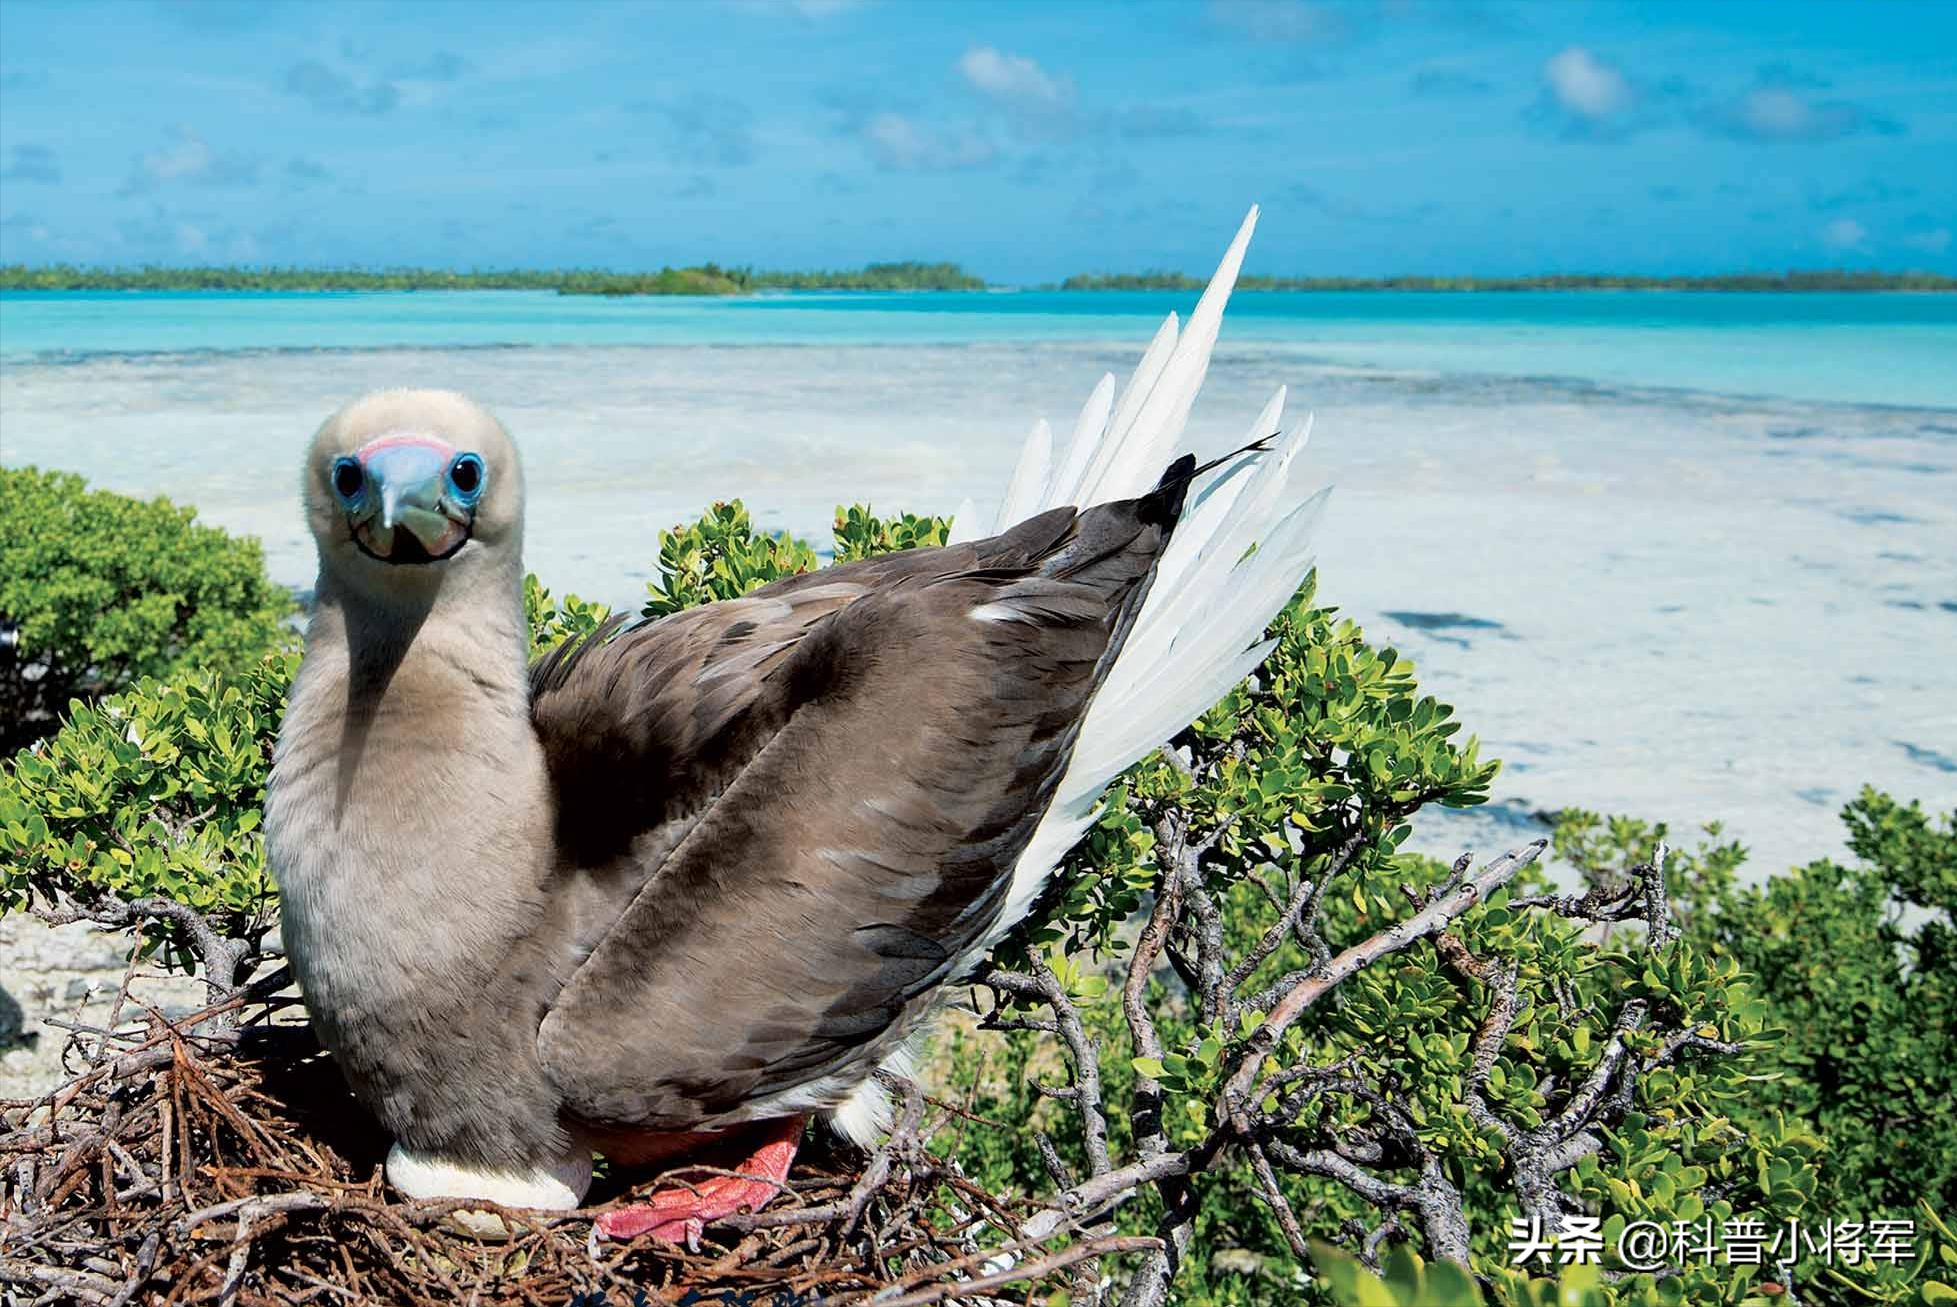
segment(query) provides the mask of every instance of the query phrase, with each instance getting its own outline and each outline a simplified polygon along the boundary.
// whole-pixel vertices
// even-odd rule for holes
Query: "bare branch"
[[[213,1005],[222,1003],[235,994],[257,953],[254,942],[227,937],[209,917],[181,903],[158,896],[134,900],[107,899],[85,904],[71,899],[48,905],[31,905],[29,911],[46,923],[57,926],[85,921],[109,928],[126,929],[149,919],[168,922],[184,932],[197,959]]]
[[[1291,898],[1284,906],[1281,917],[1269,927],[1252,948],[1226,975],[1225,983],[1232,992],[1241,987],[1250,975],[1273,953],[1301,922],[1308,922],[1316,915],[1326,884],[1346,869],[1362,844],[1361,835],[1355,832],[1334,854],[1315,881],[1300,876]]]
[[[1538,840],[1519,850],[1511,851],[1492,861],[1479,875],[1424,907],[1421,911],[1336,956],[1326,968],[1293,986],[1276,1004],[1251,1038],[1249,1052],[1225,1088],[1223,1108],[1232,1119],[1240,1116],[1243,1104],[1251,1099],[1253,1086],[1264,1057],[1270,1054],[1285,1031],[1308,1008],[1344,980],[1375,961],[1441,931],[1450,922],[1515,876],[1521,869],[1534,861],[1547,846],[1547,840]]]
[[[1072,1058],[1074,1085],[1057,1089],[1035,1082],[1038,1091],[1071,1102],[1079,1111],[1091,1173],[1098,1175],[1110,1170],[1106,1117],[1103,1109],[1099,1052],[1085,1027],[1079,1010],[1046,962],[1035,960],[1033,976],[1025,977],[994,968],[978,978],[978,983],[1019,997],[1045,1003],[1055,1014],[1054,1030],[1065,1043]]]

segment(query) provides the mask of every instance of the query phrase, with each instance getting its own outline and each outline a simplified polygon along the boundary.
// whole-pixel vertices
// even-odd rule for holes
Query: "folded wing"
[[[1040,514],[1000,538],[826,569],[635,629],[613,628],[543,661],[534,675],[533,714],[553,772],[563,875],[614,897],[578,968],[543,1022],[539,1053],[574,1115],[594,1123],[684,1130],[839,1102],[909,1030],[965,953],[997,924],[1017,864],[1066,769],[1084,715],[1133,621],[1181,504],[1181,483],[1133,501]]]

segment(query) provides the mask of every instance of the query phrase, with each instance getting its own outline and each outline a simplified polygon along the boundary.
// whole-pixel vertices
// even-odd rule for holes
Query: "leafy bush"
[[[846,510],[839,507],[833,526],[836,562],[846,562],[875,555],[919,547],[933,547],[945,544],[951,527],[951,519],[905,513],[887,521],[874,516],[865,505],[853,505]]]
[[[1948,1209],[1936,1176],[1892,1186],[1893,1202],[1850,1159],[1838,1174],[1831,1157],[1888,1149],[1949,1165],[1940,1127],[1873,1137],[1841,1104],[1818,1109],[1781,1066],[1840,1032],[1791,1030],[1778,988],[1743,973],[1744,956],[1696,926],[1661,944],[1641,919],[1599,928],[1575,908],[1584,895],[1554,893],[1539,875],[1526,874],[1461,916],[1431,950],[1414,948],[1352,977],[1277,1050],[1276,1060],[1321,1069],[1296,1081],[1314,1103],[1274,1136],[1274,1157],[1308,1158],[1313,1174],[1276,1178],[1304,1238],[1353,1247],[1383,1237],[1384,1283],[1348,1256],[1314,1256],[1318,1282],[1290,1279],[1295,1258],[1249,1164],[1224,1165],[1202,1178],[1199,1213],[1172,1300],[1180,1304],[1473,1302],[1631,1307],[1775,1303],[1794,1279],[1803,1304],[1945,1302],[1957,1245],[1925,1197]],[[1137,1080],[1160,1084],[1167,1147],[1192,1148],[1212,1130],[1219,1086],[1244,1032],[1205,1017],[1202,978],[1186,956],[1149,976],[1146,998],[1166,1056],[1138,1056],[1120,989],[1057,950],[1067,939],[1047,928],[1045,957],[1099,1053],[1099,1095],[1107,1105],[1109,1151],[1122,1156],[1136,1135]],[[987,1021],[1010,1032],[1005,1043],[953,1029],[939,1047],[950,1092],[981,1118],[1026,1122],[1026,1135],[974,1132],[958,1158],[988,1188],[1037,1194],[1053,1185],[1041,1134],[1069,1170],[1085,1167],[1087,1145],[1064,1050],[1033,1002],[1001,1006]],[[1448,878],[1442,866],[1399,853],[1356,872],[1326,897],[1321,939],[1334,953],[1407,913],[1394,903]],[[1828,1222],[1912,1221],[1912,1254],[1899,1264],[1824,1265],[1815,1256],[1781,1268],[1769,1250],[1792,1221],[1809,1236]],[[1763,1234],[1763,1265],[1733,1265],[1717,1257],[1667,1259],[1663,1275],[1639,1274],[1613,1254],[1620,1234],[1633,1223],[1670,1232],[1708,1228]],[[1408,1273],[1396,1241],[1432,1238],[1415,1200],[1438,1197],[1463,1216],[1471,1268],[1486,1286],[1471,1298]],[[1515,1221],[1527,1226],[1532,1193],[1553,1213],[1588,1215],[1602,1247],[1596,1265],[1514,1264]],[[1225,887],[1228,869],[1206,866],[1224,937],[1240,955],[1270,924],[1288,883],[1277,867]],[[1942,850],[1909,809],[1877,804],[1885,819],[1860,825],[1885,846],[1912,850],[1912,882],[1940,879]],[[1927,1028],[1863,1031],[1878,1063],[1949,1037],[1933,1021]],[[1115,1218],[1123,1233],[1159,1233],[1166,1210],[1146,1191]],[[1148,832],[1131,799],[1097,834],[1119,827],[1114,847]],[[1309,968],[1315,947],[1291,938],[1269,961],[1276,970]],[[1925,1098],[1948,1093],[1949,1072],[1915,1067]],[[1747,893],[1772,903],[1803,882],[1799,872]],[[1605,919],[1620,887],[1608,883],[1588,907]]]
[[[46,731],[72,698],[122,689],[141,676],[164,676],[177,669],[242,670],[286,639],[280,622],[293,609],[292,599],[265,577],[259,544],[195,522],[195,512],[160,499],[143,501],[104,491],[88,491],[78,475],[27,468],[0,469],[0,622],[17,626],[18,646],[10,659],[0,650],[0,749],[10,749]]]
[[[252,939],[267,926],[275,896],[259,828],[272,748],[298,655],[284,651],[242,672],[189,670],[168,679],[145,678],[126,692],[77,706],[58,732],[0,769],[0,914],[34,904],[99,909],[158,897],[180,903],[209,918],[228,938]],[[144,928],[146,946],[169,945],[171,962],[189,968],[181,924],[151,919]]]
[[[1719,844],[1716,826],[1694,852],[1674,856],[1675,878],[1693,887],[1683,926],[1698,950],[1731,960],[1744,971],[1785,1032],[1761,1052],[1761,1073],[1748,1098],[1755,1110],[1810,1122],[1828,1147],[1818,1172],[1823,1205],[1836,1212],[1907,1213],[1920,1198],[1957,1208],[1957,1000],[1957,811],[1934,824],[1920,807],[1867,788],[1843,810],[1849,845],[1861,862],[1849,868],[1825,859],[1746,887],[1736,879],[1746,854],[1736,843]],[[1557,821],[1558,844],[1586,872],[1611,859],[1646,857],[1667,834],[1665,826],[1571,811]]]
[[[755,532],[748,512],[740,500],[714,504],[696,524],[659,532],[658,576],[648,584],[648,598],[642,614],[651,619],[703,603],[739,597],[779,577],[813,570],[820,563],[813,548],[785,532],[773,535]]]
[[[648,596],[641,615],[654,619],[698,604],[739,597],[779,578],[813,570],[821,564],[814,547],[786,533],[756,533],[749,512],[740,500],[714,504],[697,523],[659,532],[658,576],[648,584]],[[834,524],[834,561],[843,562],[892,551],[945,543],[951,520],[905,513],[891,520],[878,519],[865,504],[837,508]]]
[[[527,625],[530,633],[530,655],[535,658],[571,638],[582,638],[598,628],[610,614],[608,606],[596,601],[587,601],[574,594],[567,594],[560,600],[542,585],[534,574],[525,574],[524,595]]]

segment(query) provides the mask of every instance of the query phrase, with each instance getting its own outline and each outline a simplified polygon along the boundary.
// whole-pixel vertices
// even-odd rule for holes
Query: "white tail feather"
[[[1112,499],[1126,497],[1126,492],[1117,488],[1132,479],[1133,470],[1142,464],[1131,456],[1138,416],[1169,364],[1179,339],[1177,315],[1170,313],[1116,402],[1107,427],[1070,456],[1070,461],[1083,464],[1078,481],[1067,487],[1054,486],[1055,507],[1064,504],[1088,504],[1092,494],[1101,493]]]
[[[1310,423],[1279,435],[1285,392],[1280,388],[1254,421],[1246,440],[1278,435],[1272,452],[1246,455],[1211,474],[1191,499],[1162,559],[1146,601],[1081,727],[1072,759],[1052,804],[1019,862],[1001,919],[968,960],[976,960],[1025,915],[1058,862],[1094,821],[1101,794],[1113,779],[1192,722],[1252,671],[1270,651],[1261,635],[1310,567],[1309,540],[1325,495],[1301,503],[1288,484],[1293,463],[1309,437]],[[1152,487],[1173,457],[1205,377],[1223,314],[1259,214],[1253,206],[1183,330],[1171,313],[1116,401],[1112,377],[1104,377],[1085,404],[1064,457],[1057,459],[1044,423],[1029,440],[994,528],[1001,532],[1039,511],[1068,504],[1086,506],[1142,494]],[[1044,485],[1030,489],[1025,479],[1039,465],[1050,470]]]
[[[967,542],[976,539],[983,538],[977,525],[977,508],[970,496],[963,498],[955,511],[945,544],[953,545]]]
[[[1082,408],[1070,437],[1064,464],[1051,480],[1035,491],[1034,503],[1042,499],[1050,499],[1064,488],[1069,492],[1079,485],[1108,425],[1114,402],[1115,378],[1113,373],[1104,373]],[[1032,508],[1030,504],[1027,512],[1018,517],[1008,517],[1003,507],[996,530],[1003,530],[1030,515]]]

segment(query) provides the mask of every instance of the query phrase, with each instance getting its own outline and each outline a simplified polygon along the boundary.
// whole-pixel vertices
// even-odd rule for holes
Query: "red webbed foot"
[[[731,1174],[715,1174],[681,1185],[657,1189],[646,1201],[608,1211],[595,1221],[598,1234],[623,1241],[648,1232],[662,1240],[696,1248],[705,1225],[744,1209],[757,1212],[780,1192],[797,1151],[806,1118],[799,1116],[766,1122],[754,1130],[737,1132],[725,1145],[698,1159],[702,1165],[712,1165]]]

